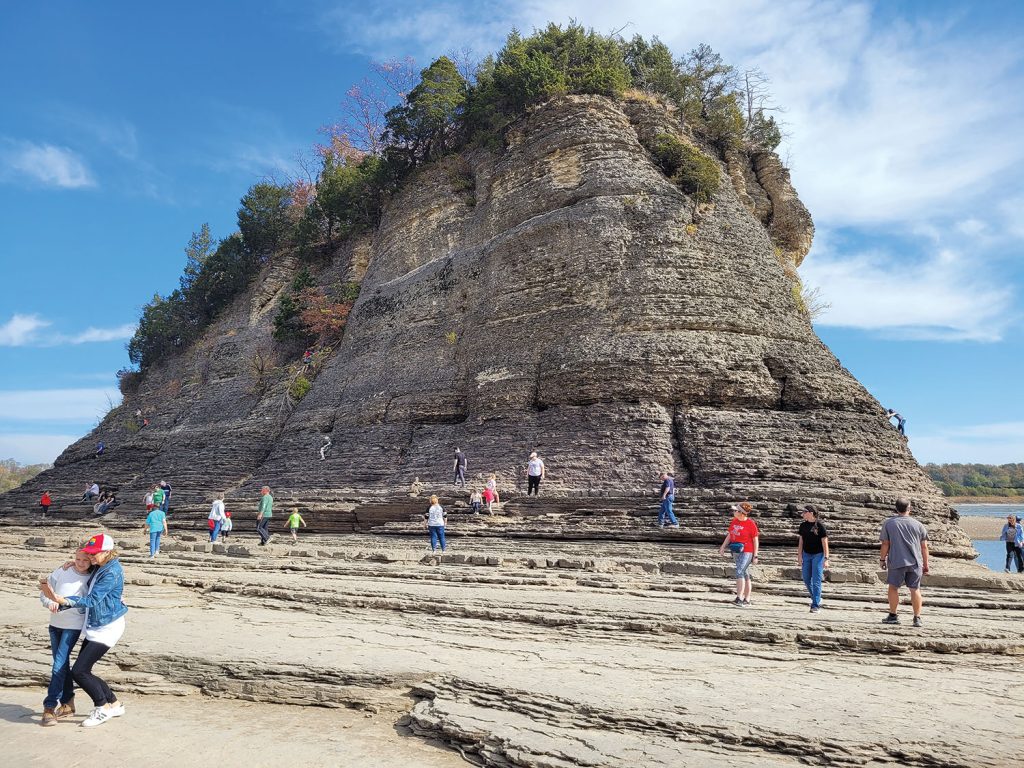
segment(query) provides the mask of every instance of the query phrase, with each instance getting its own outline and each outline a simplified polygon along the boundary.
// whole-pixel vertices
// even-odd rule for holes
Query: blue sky
[[[706,41],[737,67],[760,67],[770,78],[789,135],[781,151],[818,226],[815,246],[800,272],[833,305],[817,324],[820,336],[881,402],[907,416],[912,449],[920,461],[1024,462],[1024,312],[1024,214],[1022,118],[1024,9],[1015,2],[841,2],[802,0],[652,0],[643,4],[556,0],[552,2],[184,2],[165,4],[55,0],[5,7],[0,25],[3,108],[0,112],[0,349],[0,457],[46,462],[93,425],[117,395],[113,372],[128,363],[124,345],[145,301],[176,286],[189,234],[207,221],[218,238],[231,233],[239,196],[265,175],[285,179],[319,136],[316,129],[337,119],[347,87],[369,75],[370,61],[411,54],[422,67],[437,55],[467,46],[480,54],[498,49],[507,31],[574,19],[600,30],[660,36],[678,55]]]

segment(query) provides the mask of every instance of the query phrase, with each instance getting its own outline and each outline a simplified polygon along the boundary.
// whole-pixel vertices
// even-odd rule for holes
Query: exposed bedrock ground
[[[674,470],[691,537],[719,536],[728,502],[743,497],[756,502],[766,541],[791,537],[794,504],[819,503],[846,544],[871,545],[896,496],[909,496],[931,532],[937,554],[972,557],[971,544],[876,402],[819,340],[800,308],[789,273],[806,252],[814,228],[776,157],[732,157],[712,204],[698,207],[659,171],[641,140],[674,125],[662,110],[642,102],[617,103],[600,97],[568,97],[543,105],[515,126],[502,153],[472,151],[423,169],[392,202],[375,234],[346,244],[317,279],[324,285],[356,277],[363,286],[342,341],[318,375],[309,394],[293,409],[286,400],[287,378],[269,332],[278,297],[298,265],[282,258],[188,350],[148,372],[139,392],[61,456],[53,470],[0,499],[0,513],[31,512],[44,485],[58,494],[57,513],[92,479],[119,490],[136,508],[146,486],[164,477],[173,483],[178,508],[198,517],[214,491],[228,491],[228,505],[253,504],[260,484],[270,484],[282,502],[299,506],[318,530],[352,530],[360,510],[376,524],[408,518],[407,486],[418,475],[430,490],[445,490],[452,450],[460,444],[470,456],[470,476],[495,471],[519,535],[558,533],[516,499],[525,490],[524,457],[535,448],[547,459],[546,504],[567,536],[585,518],[589,535],[618,535],[622,526],[649,527],[653,491],[659,471]],[[131,413],[142,407],[152,425],[133,432]],[[325,462],[316,455],[323,434],[334,442]],[[97,439],[106,441],[106,456],[92,457]]]
[[[1024,581],[951,558],[940,561],[925,582],[925,627],[912,628],[906,605],[901,626],[882,626],[885,588],[869,561],[837,554],[820,614],[810,614],[791,550],[771,550],[757,571],[751,608],[732,608],[727,561],[705,545],[674,546],[649,542],[586,543],[459,540],[440,559],[425,551],[425,537],[306,536],[295,547],[277,537],[269,548],[257,548],[252,532],[235,533],[227,549],[173,531],[160,557],[150,562],[141,535],[117,534],[127,575],[128,631],[99,668],[126,704],[127,715],[104,726],[96,749],[118,744],[117,754],[136,754],[150,738],[162,738],[161,722],[188,733],[210,729],[213,752],[197,751],[196,766],[218,749],[220,731],[237,740],[262,717],[247,701],[288,705],[272,716],[275,728],[238,745],[253,766],[275,764],[280,745],[302,732],[296,756],[322,746],[308,764],[337,764],[337,748],[353,738],[353,755],[366,754],[366,765],[451,765],[446,756],[486,766],[537,768],[592,766],[1010,766],[1019,764],[1024,708],[1015,693],[1024,685]],[[45,732],[34,725],[49,667],[45,612],[36,599],[35,579],[59,563],[93,529],[69,525],[0,529],[1,685],[4,704],[20,703],[21,716],[0,722],[8,759],[24,765],[58,742],[79,744],[83,731],[66,724]],[[337,715],[307,714],[299,706],[335,708]],[[12,688],[36,686],[33,699]],[[31,724],[42,741],[21,736]],[[217,764],[239,765],[237,752]],[[167,707],[166,696],[180,697],[181,706]],[[345,710],[362,713],[361,726]]]

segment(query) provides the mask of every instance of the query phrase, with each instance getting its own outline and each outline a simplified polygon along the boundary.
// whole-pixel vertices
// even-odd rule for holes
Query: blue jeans
[[[446,547],[445,536],[445,526],[429,526],[429,530],[431,545],[431,549],[434,550],[438,547],[438,543],[443,553]]]
[[[51,677],[46,696],[43,704],[44,708],[55,708],[59,703],[66,704],[74,697],[74,682],[71,674],[70,663],[70,655],[81,633],[80,629],[63,629],[50,626],[49,631],[52,656],[52,666]]]
[[[658,519],[659,526],[663,526],[667,520],[672,525],[679,525],[673,511],[673,507],[674,497],[670,496],[661,501]]]
[[[161,530],[154,531],[150,530],[150,555],[151,557],[159,552],[160,545],[160,541],[163,531]]]
[[[812,554],[802,553],[802,578],[811,598],[812,607],[820,607],[822,592],[824,553]]]
[[[215,543],[220,532],[222,524],[222,521],[218,520],[214,522],[214,527],[210,529],[210,541]]]

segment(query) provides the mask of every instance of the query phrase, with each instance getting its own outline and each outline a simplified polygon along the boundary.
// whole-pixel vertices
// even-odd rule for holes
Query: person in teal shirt
[[[159,552],[161,536],[167,533],[166,515],[158,506],[150,511],[146,518],[146,524],[150,539],[150,559],[154,559]]]
[[[293,509],[287,521],[286,525],[290,530],[292,536],[293,542],[297,542],[297,531],[300,525],[305,528],[307,525],[299,513],[298,509]]]
[[[268,485],[261,488],[261,498],[259,504],[259,512],[257,520],[257,531],[260,537],[260,546],[265,546],[268,542],[271,536],[269,529],[270,521],[272,517],[273,499]]]

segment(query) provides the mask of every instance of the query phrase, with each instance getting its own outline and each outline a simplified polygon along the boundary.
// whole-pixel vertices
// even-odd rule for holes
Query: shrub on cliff
[[[709,202],[720,187],[720,173],[718,163],[690,144],[671,134],[662,133],[656,136],[650,150],[656,162],[665,174],[685,192],[699,202]]]
[[[503,47],[496,57],[485,59],[477,73],[477,82],[470,94],[468,112],[472,132],[479,134],[499,130],[529,107],[557,95],[590,93],[616,97],[630,85],[630,75],[617,40],[613,37],[601,35],[573,22],[564,28],[553,23],[525,38],[515,31],[509,34]]]
[[[387,147],[383,155],[400,173],[450,153],[460,145],[468,88],[466,81],[449,58],[443,55],[420,73],[420,81],[407,96],[404,103],[387,112],[385,139]]]

